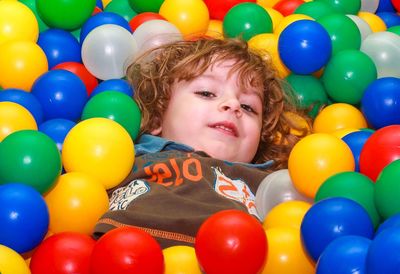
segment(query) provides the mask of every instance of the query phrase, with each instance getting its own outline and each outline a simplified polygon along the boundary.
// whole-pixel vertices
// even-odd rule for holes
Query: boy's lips
[[[234,123],[227,121],[220,121],[222,122],[218,122],[210,124],[208,126],[215,129],[222,131],[222,132],[235,137],[238,137],[238,131],[236,126]]]

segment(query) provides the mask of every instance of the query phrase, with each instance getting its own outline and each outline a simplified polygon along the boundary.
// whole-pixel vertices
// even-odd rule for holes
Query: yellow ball
[[[207,31],[205,35],[214,38],[219,39],[223,39],[223,26],[222,21],[218,20],[210,20],[209,23]]]
[[[341,139],[342,138],[348,134],[356,131],[359,131],[359,129],[349,128],[343,128],[345,129],[340,129],[332,132],[329,134],[331,134]]]
[[[119,184],[131,171],[134,163],[134,144],[128,132],[119,124],[111,119],[101,118],[92,118],[80,122],[69,131],[64,141],[62,155],[62,160],[65,170],[69,172],[78,171],[84,172],[93,175],[103,184],[107,190]]]
[[[387,29],[385,22],[377,15],[373,13],[369,12],[361,11],[358,14],[358,15],[361,19],[365,20],[370,27],[372,31],[373,32],[377,32],[386,31]]]
[[[302,245],[300,234],[300,230],[292,227],[274,227],[266,230],[268,241],[268,257],[261,274],[292,274],[296,273],[307,274],[315,274],[315,265],[311,258],[306,253]]]
[[[10,134],[17,131],[26,129],[37,130],[37,125],[35,120],[33,116],[27,109],[20,105],[13,102],[9,102],[0,102],[0,141],[1,141]]]
[[[367,127],[367,123],[365,118],[359,109],[349,104],[343,103],[335,103],[325,107],[315,118],[313,125],[313,131],[316,133],[331,133],[343,129],[358,129]]]
[[[205,3],[201,0],[165,0],[160,7],[159,14],[165,18],[179,29],[186,39],[190,39],[191,37],[204,35],[207,31],[209,23],[209,14],[208,9]]]
[[[27,265],[22,257],[22,256],[12,249],[6,246],[2,245],[0,245],[0,273],[3,274],[29,274],[31,273],[28,266]]]
[[[274,33],[277,35],[278,39],[280,35],[283,30],[290,24],[300,20],[315,20],[311,17],[303,14],[290,14],[282,19],[279,23],[274,29]]]
[[[0,1],[0,45],[8,41],[15,40],[27,40],[32,42],[36,42],[38,38],[39,32],[39,28],[37,20],[34,13],[25,5],[20,2],[16,1]]]
[[[289,174],[296,189],[304,195],[310,198],[314,198],[317,191],[324,181],[331,176],[340,172],[349,171],[354,171],[355,165],[353,155],[350,149],[344,141],[330,134],[322,133],[315,133],[307,136],[300,140],[293,148],[289,156],[288,165]]]
[[[29,92],[35,80],[44,73],[48,71],[48,63],[47,58],[43,50],[35,43],[31,41],[20,41],[14,40],[0,45],[0,86],[4,88],[18,88]]]
[[[273,7],[276,3],[280,1],[281,0],[257,0],[256,3],[264,7]]]
[[[290,72],[283,63],[279,55],[278,50],[278,38],[275,34],[271,33],[264,33],[253,36],[248,42],[249,47],[257,51],[264,52],[268,53],[271,58],[273,64],[278,72],[279,76],[283,78],[289,75]]]
[[[283,20],[284,16],[278,11],[270,7],[264,7],[264,8],[270,16],[273,24],[273,29],[275,29],[280,23]]]
[[[311,206],[311,204],[304,201],[300,201],[292,200],[293,201],[288,201],[281,203],[276,206],[269,212],[264,220],[263,225],[264,229],[268,229],[270,228],[283,226],[284,227],[292,227],[300,229],[302,221],[304,216]]]
[[[97,221],[108,209],[109,205],[107,192],[103,186],[97,179],[90,175],[80,172],[72,172],[61,175],[55,185],[45,196],[45,200],[48,207],[50,219],[49,229],[54,233],[67,231],[71,231],[90,235]]]
[[[164,274],[200,274],[202,273],[198,264],[194,248],[187,246],[172,246],[163,250],[164,259],[165,263],[165,269]]]

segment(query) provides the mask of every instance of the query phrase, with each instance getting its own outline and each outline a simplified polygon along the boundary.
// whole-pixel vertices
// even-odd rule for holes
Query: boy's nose
[[[241,109],[241,105],[237,98],[230,97],[232,98],[227,98],[220,103],[219,108],[222,111],[229,111],[233,112],[237,115],[240,115],[240,117],[242,113]]]

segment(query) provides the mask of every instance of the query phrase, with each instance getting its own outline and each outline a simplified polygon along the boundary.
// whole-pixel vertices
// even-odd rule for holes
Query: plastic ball
[[[5,101],[17,103],[22,106],[28,110],[33,116],[35,120],[37,125],[39,125],[43,120],[43,111],[42,107],[40,103],[35,96],[30,93],[23,90],[17,89],[6,89],[0,92],[0,102],[7,102]],[[9,117],[8,115],[13,115],[10,113],[6,115]],[[16,122],[18,121],[14,121],[12,122]]]
[[[357,15],[366,22],[369,26],[373,33],[377,32],[381,32],[386,31],[387,28],[384,22],[380,17],[375,14],[370,12],[366,12],[360,11]]]
[[[173,246],[163,249],[163,253],[165,264],[165,269],[164,273],[167,274],[190,273],[193,274],[200,274],[202,273],[198,264],[194,248],[187,246]]]
[[[329,34],[319,23],[309,20],[300,20],[294,22],[289,25],[280,33],[279,37],[278,46],[279,54],[284,64],[294,73],[303,75],[306,74],[310,74],[317,71],[325,66],[331,56],[332,48],[332,43]]]
[[[115,91],[123,93],[131,97],[135,94],[134,93],[133,89],[130,85],[127,80],[121,79],[111,79],[100,82],[96,87],[95,87],[90,95],[90,97],[92,97],[102,92],[107,91]]]
[[[193,36],[200,36],[205,34],[207,30],[209,22],[209,14],[208,9],[205,3],[201,0],[164,0],[160,7],[159,14],[178,28],[185,38],[189,38]]]
[[[311,274],[315,273],[315,268],[314,263],[305,251],[302,245],[299,229],[291,227],[274,227],[266,230],[268,241],[268,257],[261,273],[266,274],[272,273],[287,274],[299,273],[306,274]]]
[[[90,235],[98,219],[107,211],[109,206],[107,192],[101,183],[94,177],[88,174],[80,172],[71,172],[61,175],[55,185],[45,196],[45,200],[49,210],[50,220],[49,229],[54,233],[68,231],[72,231]]]
[[[223,20],[223,24],[224,36],[229,38],[240,37],[247,41],[254,36],[258,34],[265,33],[272,33],[273,27],[271,18],[266,10],[259,5],[254,3],[249,2],[245,2],[236,5],[229,10],[226,14]]]
[[[35,95],[43,107],[45,120],[60,118],[76,121],[80,118],[83,108],[88,99],[86,88],[84,84],[80,78],[72,72],[65,70],[52,70],[45,73],[37,79],[32,87],[32,94]]]
[[[122,1],[119,0],[115,1],[110,1],[110,3],[105,7],[104,12],[110,12],[115,13],[121,16],[128,22],[134,17],[138,14],[135,10],[133,10],[129,4],[129,1]]]
[[[195,241],[195,249],[197,258],[203,271],[210,274],[217,273],[238,273],[242,274],[249,273],[256,273],[261,270],[267,255],[267,239],[264,231],[257,219],[247,213],[237,210],[223,210],[212,215],[203,222],[197,233]],[[244,259],[246,263],[242,263]]]
[[[80,43],[82,44],[85,39],[90,32],[97,27],[103,25],[108,24],[112,24],[120,26],[126,29],[127,31],[132,32],[132,30],[127,20],[120,15],[116,13],[112,12],[102,12],[90,17],[83,25],[80,32]]]
[[[5,138],[12,133],[21,130],[28,129],[37,130],[37,124],[34,118],[30,112],[26,108],[21,105],[17,103],[5,101],[0,103],[0,142]]]
[[[375,237],[380,233],[385,230],[389,228],[396,227],[400,227],[400,213],[397,213],[389,217],[381,223],[375,233]]]
[[[0,244],[8,247],[19,253],[27,252],[37,246],[42,241],[46,234],[49,222],[49,215],[47,207],[41,195],[36,190],[29,186],[17,183],[8,183],[4,185],[0,185],[0,204],[2,205],[0,208],[0,219],[1,223],[0,232]]]
[[[360,50],[368,55],[372,59],[376,66],[378,74],[378,78],[387,77],[393,77],[400,78],[400,47],[398,46],[400,43],[400,38],[397,34],[390,32],[385,31],[371,34],[362,42]]]
[[[361,7],[361,0],[315,0],[318,1],[324,2],[326,3],[333,7],[334,11],[338,13],[347,14],[357,14],[359,11]]]
[[[132,227],[119,227],[108,232],[101,237],[96,243],[91,257],[90,270],[92,274],[100,274],[119,273],[123,274],[133,273],[164,274],[164,260],[162,251],[160,246],[152,236],[146,232],[140,229]]]
[[[40,16],[37,10],[36,5],[36,0],[19,0],[19,2],[20,2],[27,6],[33,13],[37,21],[39,29],[39,33],[49,28],[43,21]]]
[[[93,97],[88,101],[83,110],[81,119],[84,120],[91,118],[98,117],[102,117],[110,119],[117,122],[124,127],[131,137],[134,142],[138,135],[141,123],[141,112],[136,102],[132,98],[127,95],[120,92],[114,91],[105,91]]]
[[[7,1],[9,2],[2,1],[0,4],[0,45],[6,42],[13,40],[27,40],[35,43],[38,37],[39,27],[35,15],[27,6],[23,4],[18,1]]]
[[[18,88],[26,91],[30,91],[33,83],[40,76],[48,70],[48,63],[47,58],[43,50],[34,42],[23,40],[16,40],[0,45],[0,85],[4,88]]]
[[[364,11],[368,12],[375,13],[379,5],[379,2],[383,2],[384,1],[374,0],[361,0],[361,6],[360,11]]]
[[[270,17],[272,21],[273,30],[275,30],[275,29],[284,18],[284,16],[278,11],[270,7],[266,7],[264,6],[262,7],[266,10]]]
[[[52,68],[55,69],[63,69],[71,72],[78,76],[82,81],[84,84],[86,88],[87,94],[90,95],[95,87],[98,85],[98,81],[95,76],[92,75],[81,62],[63,62]]]
[[[30,262],[30,268],[33,274],[45,273],[50,274],[56,274],[63,273],[67,274],[78,273],[90,273],[90,267],[89,269],[91,255],[96,241],[86,235],[74,232],[65,232],[63,233],[58,233],[50,236],[43,241],[34,252]]]
[[[128,132],[120,125],[116,122],[105,118],[91,118],[80,122],[73,128],[69,132],[64,141],[62,159],[66,172],[80,171],[89,173],[99,179],[106,189],[112,188],[121,182],[129,173],[132,169],[134,162],[134,147],[133,142]]]
[[[312,257],[316,262],[322,253],[332,241],[340,237],[350,235],[364,237],[370,239],[373,237],[373,232],[374,230],[372,222],[368,214],[362,206],[350,199],[338,197],[329,198],[316,202],[305,215],[301,227],[301,233],[304,246],[308,254]]]
[[[31,274],[31,271],[29,269],[22,256],[12,249],[4,245],[0,245],[0,268],[3,274],[12,274],[16,273],[23,274]]]
[[[96,0],[88,0],[84,1],[76,0],[55,0],[51,1],[43,0],[37,0],[36,3],[38,11],[43,21],[49,26],[53,28],[57,28],[67,30],[73,30],[77,29],[82,26],[85,21],[90,17],[96,5]]]
[[[99,79],[104,80],[117,78],[121,78],[125,76],[125,66],[133,57],[137,48],[131,33],[123,27],[112,24],[106,24],[97,27],[88,34],[82,44],[82,57],[83,63],[89,72]]]
[[[348,145],[352,152],[355,162],[355,171],[359,172],[360,170],[359,162],[360,160],[360,155],[362,150],[365,143],[368,139],[373,133],[373,131],[363,130],[358,130],[349,133],[342,137],[342,140]]]
[[[263,222],[264,229],[267,229],[275,227],[292,227],[300,229],[302,221],[304,216],[311,206],[311,203],[303,201],[291,200],[293,201],[287,201],[280,204],[272,208],[272,210],[268,213]]]
[[[330,133],[340,129],[350,128],[353,129],[367,128],[367,123],[363,115],[360,110],[353,106],[349,104],[345,103],[334,103],[322,109],[322,110],[316,117],[313,123],[313,128],[314,132],[319,133]]]
[[[332,241],[326,248],[321,255],[316,266],[316,274],[329,274],[334,272],[336,274],[359,273],[366,273],[366,262],[368,249],[371,243],[371,240],[367,238],[358,236],[349,235],[340,237]]]
[[[63,144],[65,138],[67,134],[76,124],[75,122],[65,119],[50,119],[43,123],[39,125],[39,126],[38,130],[42,132],[48,136],[56,143],[57,147],[61,152]]]
[[[280,0],[272,7],[279,12],[284,16],[287,16],[294,13],[294,12],[298,7],[304,3],[306,3],[302,0]]]
[[[154,12],[144,12],[135,16],[129,21],[129,25],[132,31],[134,32],[137,28],[139,26],[143,23],[150,20],[165,20],[165,18],[159,14]]]
[[[365,90],[369,84],[376,80],[377,76],[377,71],[374,63],[368,55],[358,50],[342,50],[332,57],[325,68],[322,78],[327,93],[333,101],[356,105],[360,103]]]
[[[292,14],[285,17],[283,17],[281,21],[275,26],[274,27],[274,34],[275,34],[279,37],[283,30],[291,24],[298,21],[303,20],[308,20],[313,21],[313,17],[312,19],[310,16],[302,14]]]
[[[368,213],[375,227],[379,225],[380,221],[380,217],[377,210],[374,199],[375,187],[374,182],[366,176],[357,172],[341,172],[330,177],[321,185],[316,194],[315,199],[316,202],[330,197],[341,197],[350,199],[360,204]]]
[[[312,203],[313,200],[299,193],[293,185],[287,169],[281,169],[273,172],[265,177],[258,187],[255,200],[257,211],[261,219],[264,220],[265,218],[272,209],[282,203],[294,200],[303,201]]]
[[[398,271],[398,267],[400,263],[399,249],[400,249],[400,227],[393,227],[385,230],[380,233],[374,238],[369,247],[366,259],[366,273],[373,274],[391,273],[395,273]]]
[[[37,43],[43,50],[45,52],[48,62],[49,68],[52,68],[58,64],[65,62],[72,61],[77,62],[81,62],[81,48],[79,43],[73,35],[69,32],[64,30],[58,29],[49,29],[40,33]]]
[[[387,27],[388,28],[393,27],[391,26],[396,26],[400,25],[400,17],[397,13],[391,12],[380,12],[375,15],[377,15],[382,19]]]
[[[165,0],[154,0],[150,1],[146,0],[128,0],[130,5],[134,11],[135,10],[138,13],[148,12],[152,12],[157,13],[159,12],[160,7],[164,1]]]
[[[206,0],[204,1],[208,8],[210,14],[210,18],[213,19],[220,20],[222,21],[227,12],[233,7],[238,4],[245,2],[257,2],[254,0],[245,1],[243,0]]]
[[[305,3],[296,8],[296,9],[293,14],[302,14],[307,15],[316,20],[317,20],[325,15],[331,14],[334,13],[333,7],[327,3],[322,1],[311,1],[306,3]]]
[[[211,19],[209,23],[207,31],[205,34],[206,37],[211,37],[217,39],[223,39],[223,22],[219,20]]]
[[[372,29],[371,28],[366,21],[359,17],[359,16],[347,14],[346,16],[350,18],[357,26],[360,32],[361,36],[361,41],[365,40],[366,37],[372,33]]]
[[[316,133],[307,136],[300,140],[293,148],[289,156],[288,165],[289,173],[294,185],[299,192],[308,197],[313,198],[324,181],[331,176],[337,173],[345,171],[354,171],[354,161],[352,153],[350,149],[343,141],[332,135],[324,133]]]
[[[35,188],[38,192],[43,193],[52,187],[61,172],[61,157],[56,145],[52,139],[43,133],[35,130],[21,130],[8,135],[2,142],[0,148],[0,158],[8,161],[0,161],[0,183],[18,182],[26,184]]]

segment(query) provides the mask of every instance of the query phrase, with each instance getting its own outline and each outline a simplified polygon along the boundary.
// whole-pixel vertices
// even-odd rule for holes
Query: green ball
[[[339,14],[335,13],[335,14],[326,15],[318,19],[317,22],[321,24],[325,29],[328,33],[331,39],[332,43],[332,56],[341,51],[347,49],[354,49],[359,50],[361,45],[361,33],[359,29],[352,19],[343,14]]]
[[[18,1],[22,3],[25,5],[29,8],[31,9],[31,10],[34,14],[37,20],[39,28],[39,32],[42,32],[48,29],[49,28],[43,21],[39,15],[36,6],[36,0],[20,0]]]
[[[133,141],[135,141],[139,132],[140,128],[141,118],[141,112],[138,106],[134,100],[129,96],[123,93],[115,91],[104,91],[92,97],[86,104],[83,110],[82,115],[82,120],[97,117],[101,117],[110,119],[118,123],[125,128],[131,137]]]
[[[0,184],[4,184],[14,182],[30,185],[42,194],[49,190],[55,183],[58,177],[61,173],[62,166],[60,153],[54,141],[42,132],[34,130],[23,130],[10,133],[0,144]]]
[[[360,204],[368,213],[373,223],[375,228],[379,225],[380,221],[380,216],[374,202],[374,184],[372,180],[366,176],[362,174],[357,172],[350,172],[344,172],[338,173],[332,176],[325,180],[318,190],[315,197],[315,202],[319,201],[326,198],[335,197],[341,197],[350,199]]]
[[[254,36],[258,34],[265,33],[272,33],[272,22],[271,18],[266,10],[258,4],[250,2],[245,2],[236,5],[231,8],[226,14],[223,20],[223,31],[225,37],[233,38],[238,37],[242,38],[247,41]]]
[[[117,14],[121,16],[126,20],[129,22],[133,17],[137,15],[137,12],[134,11],[130,5],[128,1],[129,0],[113,0],[105,7],[104,11],[107,12],[112,12]]]
[[[128,0],[130,5],[132,9],[138,13],[149,12],[153,12],[158,13],[160,8],[160,7],[164,1],[165,0]]]
[[[317,115],[319,111],[323,106],[328,104],[328,97],[321,81],[317,78],[311,75],[304,75],[290,74],[285,78],[290,87],[293,91],[294,94],[297,99],[298,107],[302,109],[308,109],[308,115],[313,118]]]
[[[375,65],[371,58],[366,54],[358,50],[345,50],[340,52],[331,58],[325,68],[321,79],[325,87],[327,93],[335,102],[346,103],[355,105],[361,102],[364,92],[368,85],[377,79],[377,70]]]
[[[398,35],[400,35],[400,25],[395,25],[397,26],[393,26],[387,29],[388,32],[390,32],[394,33]]]
[[[386,219],[400,212],[400,163],[400,159],[395,160],[383,168],[376,180],[375,187],[375,201],[378,211],[384,219]]]
[[[39,14],[42,20],[50,27],[54,28],[58,28],[70,31],[81,27],[92,14],[96,5],[96,0],[36,0],[36,7]]]
[[[309,16],[314,19],[316,20],[323,16],[334,13],[335,12],[332,6],[324,2],[310,1],[312,2],[306,2],[297,7],[297,8],[294,12],[294,14],[303,14]]]
[[[352,14],[357,15],[361,8],[361,0],[315,0],[313,1],[320,2],[324,2],[328,4],[337,12],[344,14]]]

